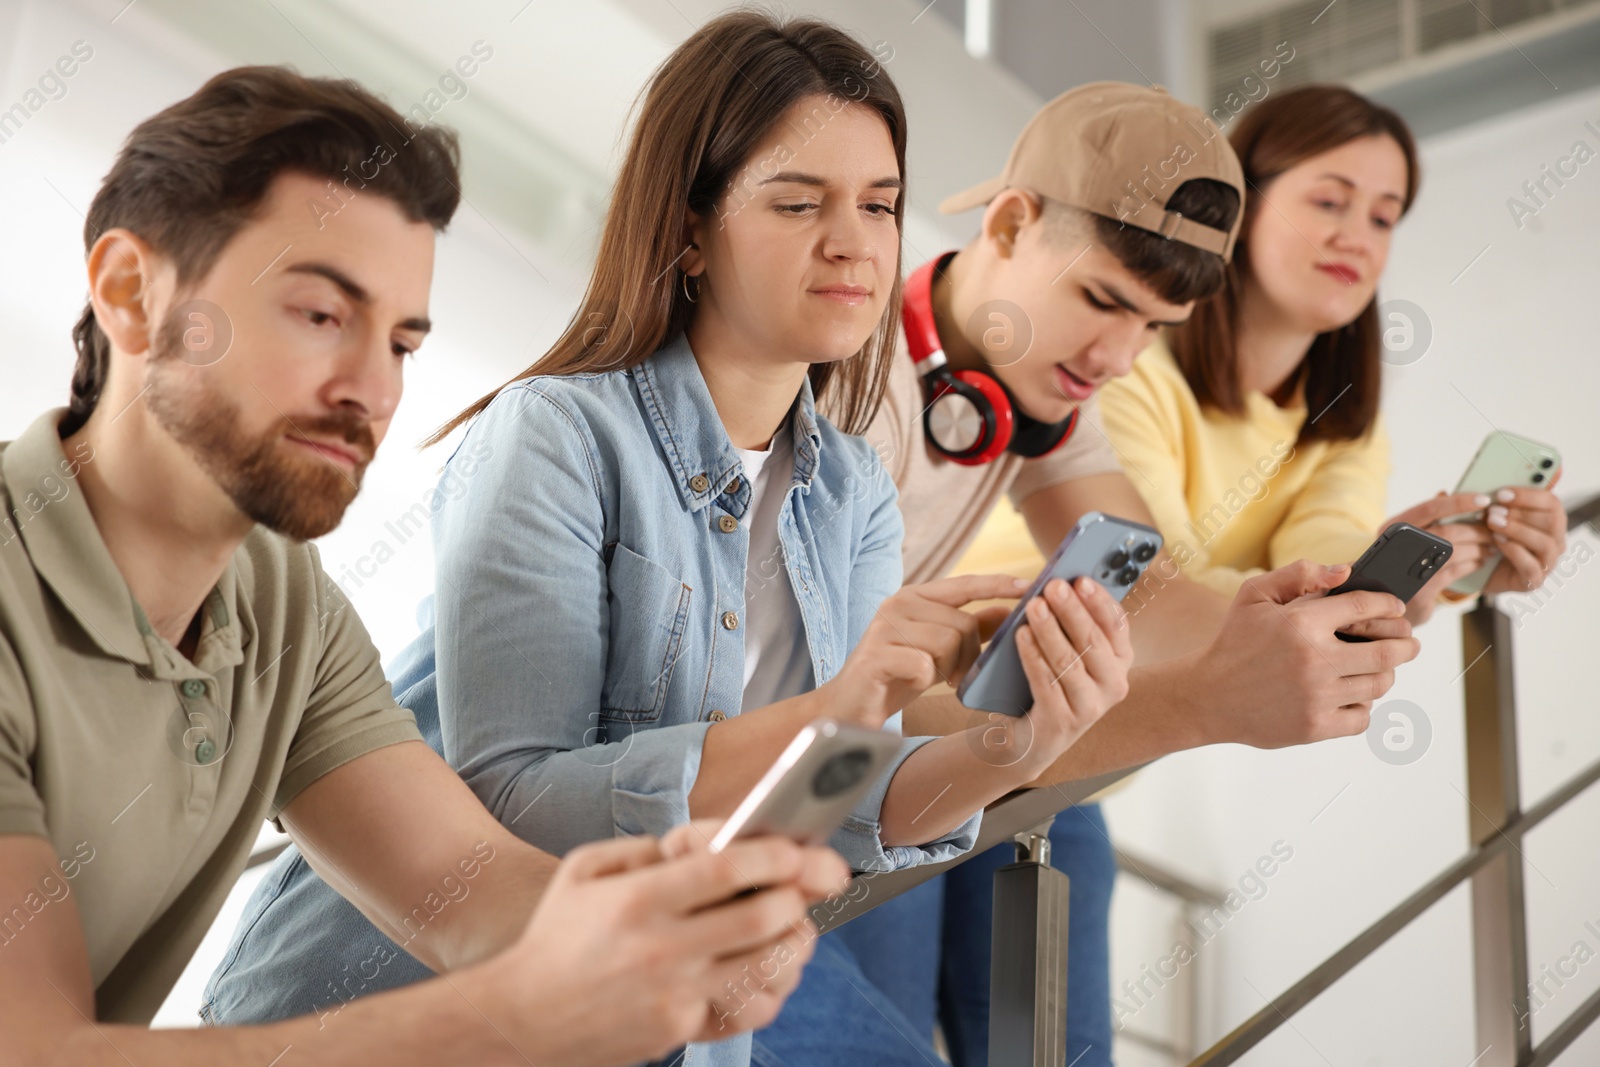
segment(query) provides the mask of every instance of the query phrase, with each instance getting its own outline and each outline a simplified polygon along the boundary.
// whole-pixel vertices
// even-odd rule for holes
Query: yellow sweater
[[[1368,546],[1384,520],[1390,445],[1380,417],[1367,436],[1357,441],[1294,443],[1308,414],[1302,397],[1283,409],[1261,392],[1247,395],[1245,415],[1233,416],[1200,406],[1166,344],[1158,341],[1138,357],[1130,375],[1105,386],[1100,400],[1105,426],[1128,476],[1147,503],[1173,557],[1185,575],[1231,597],[1247,578],[1304,558],[1320,563],[1353,562]]]

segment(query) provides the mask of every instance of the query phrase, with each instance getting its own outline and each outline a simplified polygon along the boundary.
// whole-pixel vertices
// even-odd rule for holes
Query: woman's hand
[[[1540,586],[1566,550],[1566,518],[1563,506],[1548,488],[1502,488],[1493,495],[1468,493],[1440,494],[1391,518],[1385,525],[1403,520],[1451,541],[1454,549],[1451,559],[1408,603],[1406,617],[1414,626],[1430,618],[1441,593],[1456,581],[1476,571],[1498,550],[1503,557],[1483,591],[1487,593],[1510,591],[1525,592]],[[1440,520],[1473,511],[1484,511],[1483,521],[1467,523],[1445,523]],[[1561,475],[1559,469],[1551,482],[1552,488]]]
[[[874,729],[940,680],[955,686],[979,654],[980,648],[1009,614],[1010,605],[989,606],[970,613],[960,608],[974,601],[1015,598],[1029,587],[1030,581],[1002,575],[966,575],[905,587],[882,603],[871,623],[837,675],[815,691],[830,717]]]
[[[1494,546],[1504,556],[1484,588],[1485,593],[1528,592],[1541,586],[1565,551],[1567,517],[1563,506],[1549,488],[1503,488],[1494,494],[1496,504],[1490,507],[1486,520]],[[1552,489],[1560,475],[1559,469],[1551,482]]]
[[[1054,762],[1108,710],[1126,696],[1133,653],[1126,616],[1120,604],[1095,580],[1084,576],[1072,584],[1056,578],[1027,607],[1027,623],[1016,631],[1018,652],[1034,698],[1033,708],[1020,718],[999,717],[984,727],[986,744],[1024,754],[1018,760],[1030,779]]]

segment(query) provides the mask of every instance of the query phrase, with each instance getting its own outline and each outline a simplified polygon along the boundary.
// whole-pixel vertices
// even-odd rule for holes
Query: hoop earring
[[[691,294],[689,286],[690,277],[686,272],[681,275],[681,286],[686,299],[691,303],[697,303],[697,295]],[[698,284],[695,289],[698,290]]]

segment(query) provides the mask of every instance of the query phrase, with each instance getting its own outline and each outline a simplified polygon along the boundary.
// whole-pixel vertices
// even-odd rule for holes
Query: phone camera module
[[[1119,549],[1109,557],[1107,562],[1110,569],[1114,571],[1119,570],[1127,565],[1129,561],[1129,555],[1124,549]]]
[[[1554,466],[1554,461],[1549,457],[1543,457],[1540,461],[1539,465],[1541,469],[1547,470]]]
[[[1540,472],[1534,472],[1531,476],[1531,481],[1535,484],[1539,484],[1545,480],[1545,475]]]
[[[812,781],[813,792],[820,799],[825,799],[846,791],[858,783],[873,760],[870,753],[866,748],[855,748],[839,754],[828,760],[817,772]]]
[[[1141,572],[1139,568],[1130,565],[1126,567],[1118,574],[1117,579],[1119,585],[1131,585],[1138,580]]]
[[[1156,553],[1156,546],[1150,542],[1141,542],[1134,551],[1133,558],[1138,563],[1147,563],[1153,558]]]

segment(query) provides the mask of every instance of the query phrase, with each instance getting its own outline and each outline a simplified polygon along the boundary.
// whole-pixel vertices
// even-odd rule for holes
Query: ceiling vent
[[[1209,94],[1211,107],[1224,106],[1232,93],[1236,102],[1260,95],[1265,80],[1277,88],[1311,82],[1344,82],[1366,71],[1404,63],[1453,44],[1501,34],[1507,29],[1577,8],[1593,6],[1600,0],[1331,0],[1312,0],[1285,5],[1243,19],[1213,27],[1209,33]]]

